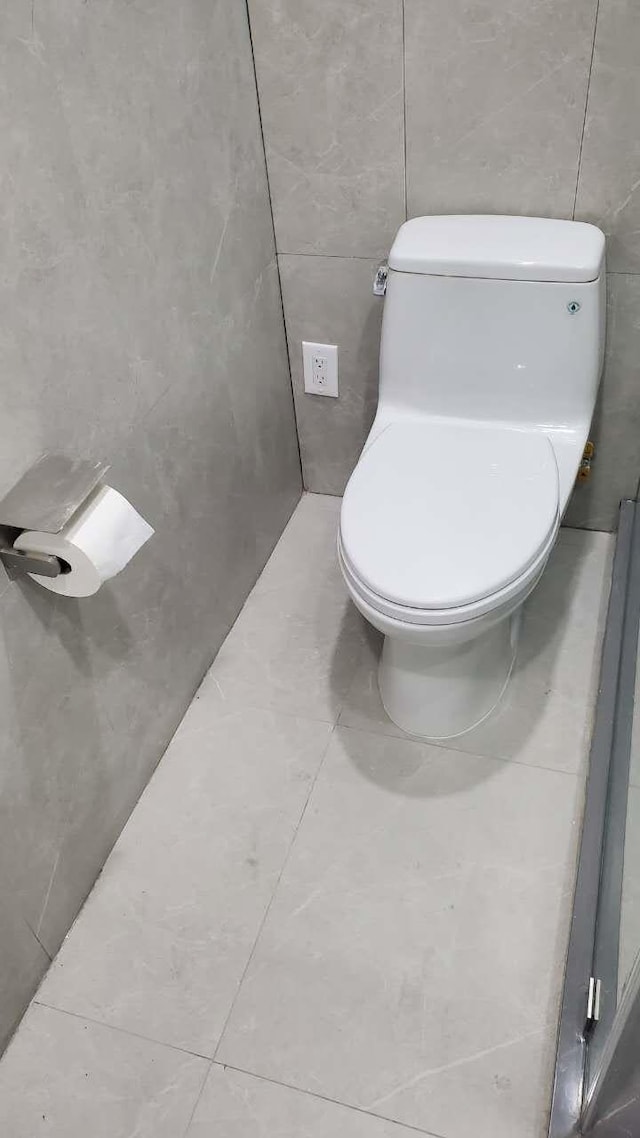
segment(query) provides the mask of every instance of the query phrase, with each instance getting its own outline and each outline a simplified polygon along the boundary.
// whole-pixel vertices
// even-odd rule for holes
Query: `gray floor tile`
[[[29,1010],[0,1067],[0,1132],[8,1138],[33,1138],[37,1135],[60,1138],[178,1138],[184,1134],[208,1070],[205,1060],[34,1004]]]
[[[337,565],[336,540],[340,499],[306,494],[212,666],[205,687],[215,686],[226,705],[265,707],[331,722],[336,720],[350,686],[367,638],[366,624],[350,602]]]
[[[416,1131],[453,1138],[544,1138],[583,789],[579,772],[586,756],[612,545],[609,535],[564,530],[549,566],[528,605],[517,670],[504,705],[485,725],[449,748],[412,742],[388,722],[380,704],[374,672],[381,639],[358,616],[347,597],[334,554],[340,499],[305,495],[117,845],[85,909],[65,943],[0,1070],[0,1130],[14,1138],[33,1138],[45,1114],[52,1138],[183,1137],[207,1069],[205,1060],[170,1049],[165,1043],[211,1057],[223,1035],[216,1059],[255,1073],[245,1074],[214,1064],[189,1129],[189,1138],[303,1138],[403,1138]]]
[[[206,683],[216,686],[222,699],[231,707],[263,707],[334,723],[344,702],[362,653],[366,635],[362,619],[347,597],[338,593],[334,585],[306,585],[251,596],[212,666]]]
[[[211,1070],[186,1138],[247,1138],[415,1138],[416,1130],[280,1085],[214,1064]]]
[[[613,542],[611,535],[564,529],[540,583],[526,604],[516,666],[505,696],[492,716],[476,729],[449,742],[454,749],[550,768],[576,772],[585,767],[599,672],[601,638],[605,623]],[[340,723],[402,737],[404,733],[388,719],[381,704],[377,682],[377,665],[382,639],[371,631],[340,716]]]
[[[583,792],[582,780],[572,776],[348,729],[337,729],[216,1057],[232,1065],[452,1138],[540,1138],[544,1131]]]
[[[449,742],[450,748],[521,763],[576,773],[584,769],[586,764],[593,713],[591,706],[577,704],[551,688],[529,691],[519,682],[517,673],[513,676],[507,695],[490,718],[472,731]],[[388,719],[381,703],[377,683],[377,656],[362,661],[340,718],[340,723],[397,737],[407,738],[404,732]]]
[[[258,709],[224,713],[203,696],[194,702],[155,775],[118,842],[91,897],[44,982],[38,997],[41,1002],[206,1055],[212,1055],[328,742],[330,726]]]
[[[337,587],[342,580],[337,561],[336,548],[341,498],[327,495],[305,493],[300,501],[255,586],[254,593],[263,593],[275,589],[285,589],[308,584],[310,580],[327,582],[331,580]]]

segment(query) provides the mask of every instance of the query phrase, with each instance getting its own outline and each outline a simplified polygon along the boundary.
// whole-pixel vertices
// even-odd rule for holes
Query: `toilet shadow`
[[[336,701],[342,705],[339,720],[342,747],[361,776],[392,793],[414,797],[439,797],[459,792],[500,775],[503,761],[524,762],[528,766],[548,766],[542,753],[539,763],[531,752],[524,761],[518,758],[535,734],[554,690],[554,676],[568,620],[584,546],[581,531],[563,530],[539,583],[524,605],[523,621],[513,673],[501,701],[487,719],[460,738],[430,742],[410,736],[392,723],[383,710],[377,683],[377,667],[384,638],[359,615],[362,652],[349,691],[340,698],[339,683],[334,688]],[[423,772],[442,750],[493,761],[451,763],[454,774],[433,779]],[[344,637],[339,636],[334,654],[332,680],[344,679],[340,659]],[[608,591],[603,587],[600,601],[601,611],[593,616],[602,622]],[[345,621],[353,621],[353,612],[345,611]],[[599,658],[593,660],[593,673],[599,668]],[[571,659],[562,665],[571,668]]]

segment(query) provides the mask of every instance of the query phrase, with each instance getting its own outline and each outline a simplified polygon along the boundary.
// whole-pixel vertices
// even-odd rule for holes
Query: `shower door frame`
[[[633,707],[640,612],[640,505],[627,499],[621,503],[586,789],[586,799],[559,1027],[549,1133],[549,1138],[565,1138],[594,1131],[603,1138],[640,1131],[640,1102],[616,1103],[629,1072],[621,1059],[627,1046],[640,1040],[640,968],[633,970],[635,985],[630,981],[617,1016],[619,935]],[[599,1006],[594,1017],[588,1017],[590,989],[598,981]],[[632,1121],[638,1131],[619,1130],[624,1113],[626,1126]]]

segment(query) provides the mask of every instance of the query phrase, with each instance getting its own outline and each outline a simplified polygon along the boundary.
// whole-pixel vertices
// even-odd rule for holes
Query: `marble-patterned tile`
[[[280,455],[263,443],[250,444],[251,424],[245,420],[247,438],[233,431],[228,444],[211,445],[208,411],[214,412],[215,394],[189,409],[179,405],[184,398],[172,390],[155,408],[145,424],[144,438],[131,439],[116,460],[112,476],[115,485],[136,502],[157,528],[156,536],[120,577],[86,602],[60,601],[50,622],[48,649],[52,656],[43,697],[46,715],[32,723],[28,704],[21,714],[21,734],[30,739],[38,723],[59,716],[58,705],[63,700],[67,712],[66,731],[59,741],[62,754],[57,775],[66,813],[49,862],[43,888],[48,888],[46,912],[40,916],[40,932],[49,952],[54,953],[90,889],[128,815],[177,726],[184,709],[235,618],[299,495],[295,439],[285,440],[286,416],[273,428]],[[46,613],[52,599],[33,586],[17,593],[22,608],[5,627],[5,638],[11,634],[12,668],[30,668],[37,631],[25,636],[25,614],[36,601]],[[269,367],[269,342],[249,318],[245,328],[264,352],[264,395],[278,411],[277,366]],[[54,811],[47,810],[46,825],[35,811],[32,821],[42,843],[55,819]],[[31,773],[43,766],[44,759],[35,754]],[[226,487],[234,480],[240,483],[237,493]],[[56,753],[55,745],[46,760],[50,767]],[[59,732],[53,726],[53,742],[57,745]],[[28,865],[33,855],[30,851],[21,864]],[[77,729],[77,743],[68,744]]]
[[[532,691],[528,688],[527,679],[520,680],[521,666],[519,662],[512,677],[508,691],[498,707],[485,722],[466,734],[435,745],[535,766],[571,772],[584,770],[587,762],[594,707],[568,698],[560,691],[544,686],[545,680],[543,672],[533,678],[538,681]],[[367,655],[362,661],[356,674],[339,719],[340,724],[403,738],[409,737],[387,717],[381,702],[377,680],[377,670],[381,645],[373,638]]]
[[[307,493],[298,506],[257,583],[218,654],[204,682],[202,691],[215,694],[222,707],[263,707],[334,723],[336,719],[367,641],[367,625],[348,600],[337,561],[336,542],[341,499]]]
[[[582,781],[572,775],[513,764],[365,732],[337,728],[217,1054],[219,1061],[451,1138],[514,1138],[540,1138],[546,1116],[583,793]]]
[[[49,903],[60,850],[68,827],[91,813],[96,830],[108,817],[120,785],[110,764],[110,735],[100,715],[77,602],[63,603],[31,582],[13,585],[3,597],[0,606],[2,635],[0,639],[0,664],[3,731],[0,743],[0,855],[3,907],[16,898],[23,916],[53,955],[58,946],[43,931],[43,917]],[[77,872],[92,871],[94,876],[61,916],[64,934],[102,864],[94,862],[93,833],[79,854]],[[107,617],[114,614],[103,593],[98,609]],[[143,767],[150,757],[146,755],[139,765]]]
[[[186,565],[172,569],[164,547],[178,521],[157,509],[161,491],[142,455],[142,461],[115,465],[113,481],[136,501],[157,527],[158,534],[122,574],[93,597],[78,601],[53,597],[31,582],[13,586],[2,599],[3,695],[3,792],[0,798],[0,850],[7,873],[7,887],[22,900],[24,914],[52,955],[56,952],[157,761],[166,746],[228,625],[221,626],[215,596],[195,587],[195,573]],[[139,480],[121,479],[126,466]]]
[[[496,711],[479,727],[444,744],[454,749],[527,764],[574,772],[584,769],[587,760],[600,661],[600,646],[606,618],[613,540],[609,535],[563,529],[540,583],[526,603],[516,665],[506,694]],[[339,723],[401,737],[405,734],[389,720],[381,704],[377,681],[377,670],[382,638],[372,631],[340,716]]]
[[[229,218],[253,193],[259,171],[263,248],[274,255],[246,14],[228,1],[205,8],[191,1],[181,10],[165,0],[147,12],[75,5],[71,0],[35,12],[12,0],[3,16],[3,164],[14,172],[2,189],[4,214],[2,304],[9,316],[0,345],[2,369],[13,377],[4,411],[12,426],[0,459],[0,487],[4,488],[47,446],[108,458],[130,424],[146,412],[172,383],[206,368],[207,317],[203,314],[216,287],[216,261]]]
[[[590,480],[576,487],[565,519],[567,524],[611,531],[617,528],[619,505],[622,498],[635,498],[640,472],[640,459],[637,442],[640,432],[640,401],[637,396],[640,383],[640,276],[613,273],[608,275],[607,335],[604,373],[592,430],[596,451]]]
[[[193,703],[114,850],[90,898],[44,982],[38,998],[43,1003],[211,1057],[329,740],[330,726],[258,710],[221,713],[217,699],[203,690]]]
[[[52,607],[49,598],[35,598],[36,605],[22,607],[22,597],[12,585],[0,601],[0,706],[3,728],[0,738],[0,895],[7,907],[18,906],[20,914],[32,929],[37,930],[54,862],[56,845],[63,824],[64,806],[57,791],[55,773],[64,745],[59,744],[55,729],[59,708],[50,686],[52,671],[57,662],[55,647],[48,633]],[[0,944],[7,940],[6,952],[10,953],[10,940],[4,928],[0,928]],[[13,1023],[5,1024],[0,1014],[0,1035]],[[43,667],[33,668],[34,657]],[[27,999],[33,993],[27,988]]]
[[[411,1138],[415,1131],[381,1118],[244,1073],[214,1063],[185,1138],[210,1138],[214,1134],[220,1138],[335,1138],[337,1134],[342,1138]]]
[[[562,626],[565,635],[570,637],[588,630],[594,637],[603,631],[606,614],[616,536],[605,532],[582,530],[563,525],[541,578],[526,603],[526,609],[534,620]]]
[[[255,594],[286,588],[299,588],[312,580],[322,583],[331,580],[338,589],[342,581],[336,554],[341,498],[334,496],[305,493],[298,504],[255,586]]]
[[[604,229],[607,236],[607,262],[610,270],[626,273],[640,273],[640,140],[638,136],[636,108],[640,92],[637,60],[640,49],[640,12],[633,0],[600,0],[581,161],[576,207],[576,218],[592,221]]]
[[[0,496],[43,448],[112,461],[110,479],[149,519],[157,534],[121,575],[90,599],[56,599],[31,583],[13,584],[1,592],[0,860],[4,883],[0,895],[19,898],[21,914],[51,954],[55,953],[185,709],[275,543],[302,490],[272,225],[246,8],[231,1],[98,6],[65,0],[51,8],[9,0],[3,7],[0,81],[3,167],[12,171],[0,190],[3,272],[0,291],[5,318],[0,343],[0,366],[10,378],[2,408],[8,428],[0,457]],[[0,926],[0,978],[12,951],[8,933]],[[22,999],[29,999],[34,982],[26,968]],[[13,1002],[6,1023],[0,1006],[0,1035],[13,1021]]]
[[[224,636],[209,636],[210,651],[213,656],[277,541],[301,494],[301,476],[282,322],[277,316],[280,299],[276,262],[261,266],[257,249],[255,259],[246,254],[246,278],[236,291],[221,283],[217,315],[209,314],[212,326],[217,326],[219,355],[212,354],[211,365],[187,400],[182,382],[165,394],[145,421],[144,443],[148,467],[153,468],[163,509],[163,523],[155,546],[162,544],[162,559],[189,604],[196,642],[202,637],[195,631],[219,621]],[[134,485],[139,473],[135,439],[131,439],[123,458],[127,484]],[[236,242],[230,238],[229,252],[220,254],[223,278],[233,279]],[[181,618],[189,622],[189,613],[181,613]]]
[[[372,294],[372,284],[378,262],[338,257],[279,256],[279,260],[299,438],[305,487],[318,493],[341,494],[356,463],[374,417],[378,394],[378,368],[383,301]],[[304,393],[301,344],[303,340],[338,345],[339,395],[337,399]]]
[[[137,1138],[176,1138],[185,1132],[207,1073],[207,1061],[151,1042],[35,1004],[29,1010],[0,1066],[0,1131],[12,1138],[33,1138],[37,1134],[46,1134],[50,1138],[118,1138],[135,1134]]]
[[[382,256],[404,217],[402,0],[363,5],[362,0],[326,0],[321,6],[311,0],[251,0],[249,7],[278,249],[282,252],[339,255]]]
[[[336,582],[336,569],[327,582],[310,573],[307,580],[255,592],[250,595],[239,617],[219,652],[205,681],[205,690],[215,689],[222,704],[232,708],[261,707],[333,723],[338,717],[366,643],[367,632],[364,621]]]
[[[444,213],[497,213],[572,217],[597,0],[570,7],[560,0],[533,6],[525,0],[504,0],[488,5],[478,0],[451,0],[444,6],[436,0],[405,0],[407,159],[408,216]]]

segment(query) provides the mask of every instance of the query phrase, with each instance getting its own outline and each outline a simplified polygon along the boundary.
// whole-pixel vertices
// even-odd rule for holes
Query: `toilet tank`
[[[603,361],[605,317],[604,235],[597,227],[579,222],[521,217],[481,216],[418,217],[401,226],[391,250],[381,338],[379,408],[437,416],[539,425],[548,429],[589,425],[593,412]]]

